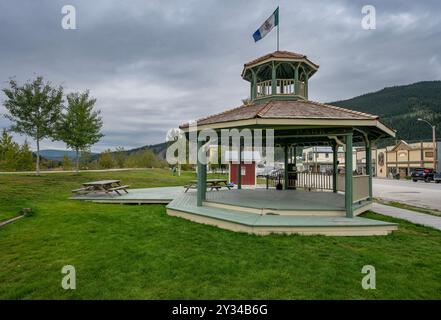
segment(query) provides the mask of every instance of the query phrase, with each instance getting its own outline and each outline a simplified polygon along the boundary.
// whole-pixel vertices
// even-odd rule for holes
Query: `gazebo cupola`
[[[249,81],[251,89],[250,95],[251,101],[258,103],[270,99],[291,100],[308,99],[308,82],[310,77],[318,70],[319,66],[310,61],[305,55],[286,51],[277,51],[256,59],[250,62],[245,64],[242,74],[243,79]]]

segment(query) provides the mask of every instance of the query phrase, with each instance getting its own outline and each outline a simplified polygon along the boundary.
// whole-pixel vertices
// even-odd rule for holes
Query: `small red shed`
[[[257,171],[256,169],[257,163],[261,160],[259,152],[255,151],[242,151],[242,155],[241,157],[242,161],[241,166],[241,180],[242,186],[255,186],[257,182],[257,178],[256,175]],[[226,158],[229,163],[229,182],[237,185],[237,168],[238,164],[236,163],[238,159],[237,156],[237,151],[233,151],[229,152],[226,152]]]

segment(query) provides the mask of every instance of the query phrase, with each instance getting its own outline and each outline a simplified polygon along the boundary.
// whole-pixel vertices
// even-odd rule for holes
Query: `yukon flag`
[[[273,13],[262,25],[253,35],[254,41],[256,42],[263,38],[276,26],[278,26],[279,22],[279,9],[277,6],[277,8]]]

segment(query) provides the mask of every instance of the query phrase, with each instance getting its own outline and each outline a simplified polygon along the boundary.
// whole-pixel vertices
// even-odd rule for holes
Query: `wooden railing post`
[[[373,200],[372,191],[372,178],[373,174],[372,169],[372,149],[370,141],[366,137],[365,145],[365,149],[366,157],[365,155],[366,161],[366,173],[369,177],[368,181],[369,195],[369,200],[371,201]]]
[[[197,206],[202,206],[204,199],[205,201],[206,191],[206,164],[204,164],[201,160],[200,154],[203,150],[202,151],[203,142],[198,139],[197,140]]]
[[[352,137],[353,139],[352,132],[346,136],[345,164],[345,200],[346,216],[349,218],[353,218],[353,179],[352,150]]]
[[[335,194],[337,191],[337,184],[338,166],[338,144],[336,143],[334,143],[332,147],[333,153],[333,184],[332,189]]]

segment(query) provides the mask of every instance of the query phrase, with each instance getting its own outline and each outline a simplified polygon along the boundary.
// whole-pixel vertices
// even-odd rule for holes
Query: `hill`
[[[122,151],[127,155],[129,155],[136,152],[144,150],[150,150],[161,160],[165,160],[166,156],[167,143],[163,142],[165,143],[161,143],[152,145],[147,145],[132,149]],[[100,154],[97,153],[92,155],[92,160],[97,160]],[[111,152],[114,153],[115,151]]]
[[[75,152],[70,150],[59,150],[51,149],[48,149],[44,150],[40,150],[40,156],[45,159],[57,161],[62,161],[64,156],[67,155],[71,160],[75,159]]]
[[[425,81],[412,84],[400,86],[387,87],[379,91],[365,94],[350,99],[330,102],[330,104],[363,112],[379,115],[383,122],[391,126],[397,130],[397,138],[408,141],[423,140],[432,140],[431,130],[427,124],[417,121],[418,118],[423,118],[436,125],[441,122],[441,81]],[[437,137],[441,137],[441,129],[439,125],[437,127]]]
[[[165,160],[166,156],[167,143],[165,142],[163,143],[161,143],[153,145],[148,145],[133,149],[127,150],[127,153],[130,154],[138,151],[145,150],[152,150],[159,159],[164,160]]]

